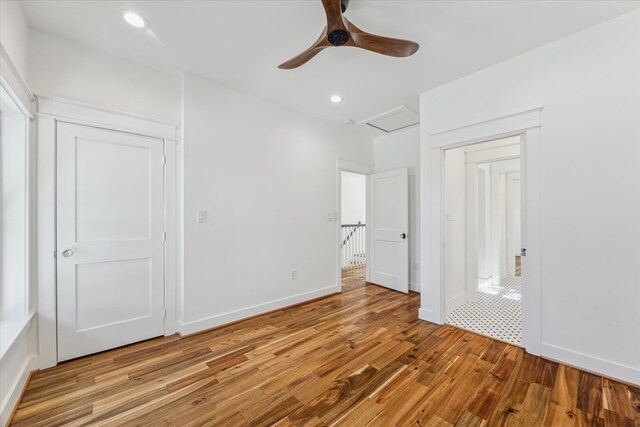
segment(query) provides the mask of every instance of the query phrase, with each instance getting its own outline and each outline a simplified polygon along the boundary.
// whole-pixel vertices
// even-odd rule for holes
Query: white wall
[[[457,148],[445,151],[444,172],[444,239],[445,243],[444,256],[445,306],[446,313],[452,310],[466,301],[467,286],[466,281],[466,203],[466,157],[465,148]]]
[[[0,42],[8,58],[2,57],[0,72],[27,109],[30,109],[30,93],[25,89],[28,59],[29,29],[19,2],[4,1],[0,3]],[[36,319],[25,326],[0,359],[0,425],[5,425],[19,397],[30,371],[37,368],[37,333],[38,329]],[[30,303],[31,307],[36,307],[37,301],[33,291],[36,287],[35,281],[30,279],[34,277],[31,270],[29,286],[31,290]],[[31,147],[30,158],[30,166],[34,164],[33,147]],[[33,193],[33,180],[30,192]],[[31,242],[35,241],[31,235]]]
[[[29,27],[19,1],[4,0],[0,2],[0,42],[8,55],[19,74],[24,78],[27,78],[29,35]]]
[[[73,42],[32,29],[30,41],[28,80],[35,95],[45,95],[65,98],[115,110],[175,123],[179,123],[181,116],[181,77],[160,71],[109,55]]]
[[[544,106],[541,136],[541,283],[542,355],[631,382],[640,383],[640,300],[640,166],[640,11],[636,11],[532,51],[430,91],[421,95],[422,152],[426,159],[435,133],[526,110],[538,106]],[[429,200],[431,176],[427,170],[422,176],[423,199]],[[428,313],[434,304],[423,291],[422,312]],[[428,267],[427,259],[423,259],[423,278]],[[429,289],[439,284],[427,282]]]
[[[366,175],[343,171],[341,178],[342,185],[341,198],[341,224],[355,224],[359,223],[366,224]]]
[[[337,291],[336,274],[337,247],[335,222],[327,221],[327,213],[337,210],[336,157],[362,164],[373,164],[372,140],[358,136],[357,129],[333,126],[202,78],[186,75],[184,79],[184,185],[185,233],[183,333],[188,333]],[[195,221],[197,208],[209,210],[209,222],[200,224]],[[297,269],[297,280],[290,279],[292,269]]]
[[[374,138],[375,172],[381,172],[401,168],[407,168],[409,180],[409,230],[408,234],[409,242],[409,275],[410,289],[420,292],[420,193],[419,184],[420,168],[419,164],[420,152],[420,131],[419,127],[415,127],[395,133]]]

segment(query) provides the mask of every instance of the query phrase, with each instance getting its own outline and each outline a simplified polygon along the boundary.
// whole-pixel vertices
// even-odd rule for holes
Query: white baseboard
[[[252,306],[223,313],[199,320],[188,322],[178,322],[179,330],[179,335],[187,335],[202,331],[264,313],[306,301],[340,292],[342,288],[338,285],[328,287],[316,290]]]
[[[640,386],[640,369],[614,362],[546,343],[541,343],[541,356],[545,358],[566,364],[587,371]]]
[[[409,290],[412,291],[420,293],[420,285],[416,283],[412,282],[409,282]]]
[[[19,374],[10,388],[10,392],[5,399],[0,408],[0,426],[7,426],[10,417],[22,394],[24,388],[31,372],[38,369],[38,356],[32,355],[25,360],[20,370]]]
[[[445,306],[445,312],[448,313],[463,304],[467,301],[467,292],[462,292],[450,298],[446,301]]]
[[[418,317],[419,319],[427,321],[438,324],[443,324],[440,320],[435,318],[433,310],[429,309],[420,308],[419,310]]]

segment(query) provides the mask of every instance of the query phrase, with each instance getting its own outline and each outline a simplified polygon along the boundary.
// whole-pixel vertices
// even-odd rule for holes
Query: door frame
[[[515,259],[518,248],[515,244],[515,227],[516,223],[514,220],[513,210],[514,190],[516,188],[521,189],[522,183],[519,172],[508,172],[505,174],[506,186],[506,206],[507,210],[506,233],[506,239],[507,263],[506,268],[509,275],[515,276],[516,272],[516,264]],[[519,211],[521,214],[522,208],[522,199],[518,197],[520,207]]]
[[[56,221],[57,123],[62,122],[122,132],[155,138],[163,143],[166,162],[164,172],[164,222],[166,237],[164,259],[164,286],[166,315],[164,326],[164,335],[172,335],[178,331],[176,320],[176,289],[181,283],[181,271],[179,262],[181,251],[178,235],[181,229],[178,221],[183,216],[177,201],[181,196],[181,178],[179,173],[182,145],[179,137],[181,128],[176,124],[54,97],[36,96],[37,142],[37,186],[37,233],[38,237],[37,258],[39,349],[39,366],[41,370],[58,364],[57,347],[57,310]]]
[[[539,355],[541,348],[541,289],[540,258],[540,226],[541,136],[543,107],[538,107],[428,135],[421,135],[421,147],[422,179],[426,195],[421,201],[421,211],[426,224],[422,231],[421,274],[424,286],[421,296],[421,306],[418,318],[443,325],[445,321],[444,262],[444,217],[443,213],[444,201],[444,150],[498,139],[511,136],[521,135],[521,172],[522,224],[522,246],[527,249],[527,256],[522,259],[523,284],[522,289],[522,303],[523,319],[522,326],[523,346],[530,354]]]
[[[335,214],[336,256],[336,283],[341,293],[342,289],[342,278],[341,274],[342,270],[341,261],[341,243],[342,237],[341,233],[342,189],[342,172],[348,172],[361,174],[367,176],[365,188],[366,219],[365,234],[365,240],[369,243],[369,211],[368,204],[369,198],[368,191],[369,187],[368,176],[374,173],[374,166],[370,165],[357,163],[338,158],[336,160],[336,211],[330,214]],[[369,281],[369,262],[365,263],[365,280]],[[368,260],[368,248],[365,244],[365,259]]]
[[[478,196],[477,190],[479,170],[482,165],[489,165],[487,173],[490,178],[491,185],[489,199],[491,215],[487,218],[490,225],[490,237],[486,243],[489,249],[490,269],[492,282],[500,281],[501,277],[495,273],[495,263],[500,261],[495,255],[496,248],[495,235],[497,212],[495,204],[497,203],[494,177],[496,170],[492,163],[520,159],[520,142],[495,148],[487,149],[482,152],[472,152],[467,154],[465,162],[466,166],[465,229],[465,262],[466,272],[465,277],[467,301],[477,301],[479,271],[478,256]],[[502,155],[498,156],[491,154],[497,150],[502,150]],[[517,146],[517,150],[512,149]]]

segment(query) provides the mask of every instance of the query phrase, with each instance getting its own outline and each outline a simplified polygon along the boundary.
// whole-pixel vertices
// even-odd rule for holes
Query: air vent
[[[401,106],[392,110],[362,121],[359,123],[363,123],[387,133],[391,133],[397,131],[411,127],[419,124],[419,114],[405,106]]]

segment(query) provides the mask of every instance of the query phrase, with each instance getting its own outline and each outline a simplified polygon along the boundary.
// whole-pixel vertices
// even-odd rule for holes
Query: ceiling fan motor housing
[[[349,34],[346,30],[336,29],[338,30],[334,30],[328,34],[328,40],[330,44],[337,46],[343,45],[349,41]]]

